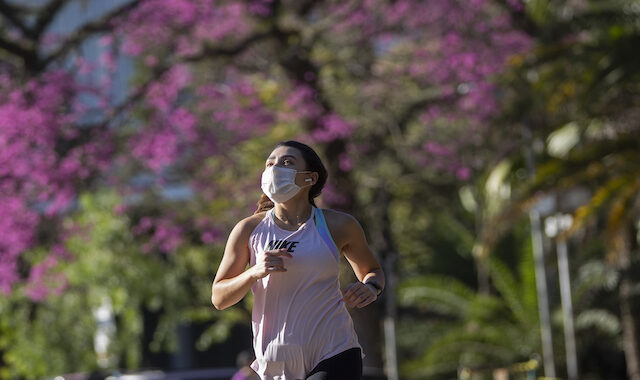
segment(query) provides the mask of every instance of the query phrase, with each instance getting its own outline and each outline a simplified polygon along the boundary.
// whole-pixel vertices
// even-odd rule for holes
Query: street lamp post
[[[101,302],[100,306],[94,309],[93,312],[96,324],[96,330],[94,336],[94,350],[96,354],[98,366],[102,368],[108,368],[114,364],[114,357],[109,351],[110,344],[116,332],[116,328],[114,320],[113,309],[111,301],[108,297],[104,297]]]
[[[395,324],[396,314],[395,286],[394,267],[395,255],[389,255],[384,260],[384,265],[387,278],[386,284],[385,305],[385,314],[383,322],[385,343],[384,351],[385,357],[385,367],[388,380],[399,380],[397,360],[396,335],[396,328]]]
[[[564,334],[566,350],[567,374],[569,380],[577,380],[578,376],[577,355],[575,339],[571,290],[568,260],[568,252],[566,238],[563,233],[571,226],[572,218],[571,214],[556,214],[545,219],[545,232],[548,237],[555,238],[557,253],[559,280],[561,295],[561,301],[563,314]]]
[[[537,210],[530,210],[529,215],[530,219],[533,251],[538,302],[538,307],[540,322],[544,372],[546,377],[555,378],[555,369],[550,316],[548,296],[546,280],[546,275],[540,218],[540,216]]]

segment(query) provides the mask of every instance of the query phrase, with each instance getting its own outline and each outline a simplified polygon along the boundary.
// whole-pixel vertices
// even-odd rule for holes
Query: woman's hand
[[[376,291],[372,287],[361,282],[356,282],[348,285],[342,292],[343,296],[343,300],[348,307],[355,307],[360,308],[364,307],[373,302],[377,299]]]
[[[252,277],[256,279],[261,279],[274,272],[286,272],[287,270],[285,267],[283,257],[290,258],[294,257],[284,248],[280,249],[265,251],[263,256],[258,259],[256,263],[252,268]]]

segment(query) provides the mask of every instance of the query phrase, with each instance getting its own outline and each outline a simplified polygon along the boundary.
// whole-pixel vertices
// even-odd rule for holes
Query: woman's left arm
[[[335,241],[338,247],[352,267],[356,276],[359,281],[348,285],[343,291],[343,298],[347,306],[361,308],[375,301],[385,287],[385,276],[378,261],[369,247],[363,230],[357,220],[348,214],[336,213],[333,221],[338,223],[329,223],[338,228],[332,228],[332,235],[336,237]]]

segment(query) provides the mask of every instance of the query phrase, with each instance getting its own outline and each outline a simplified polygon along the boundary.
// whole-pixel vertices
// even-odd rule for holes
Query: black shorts
[[[362,363],[361,348],[351,348],[336,355],[322,361],[307,375],[306,380],[361,380],[363,365]]]

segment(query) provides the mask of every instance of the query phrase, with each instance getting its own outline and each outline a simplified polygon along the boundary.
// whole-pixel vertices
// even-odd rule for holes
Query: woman
[[[331,210],[321,210],[315,207],[314,198],[320,194],[327,179],[327,172],[318,155],[307,145],[294,141],[287,141],[278,144],[266,161],[266,168],[262,176],[262,195],[255,214],[239,222],[230,233],[222,260],[212,286],[212,303],[220,310],[238,303],[251,289],[255,295],[252,316],[253,342],[256,359],[251,366],[262,379],[297,380],[361,379],[362,374],[362,352],[346,307],[364,307],[377,299],[385,284],[384,274],[367,244],[363,230],[355,219],[347,214]],[[344,255],[360,281],[349,285],[341,293],[338,279],[340,254]]]

